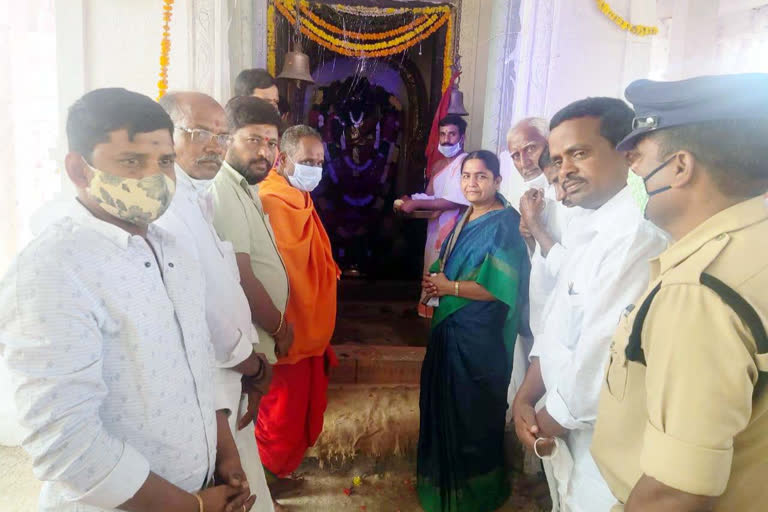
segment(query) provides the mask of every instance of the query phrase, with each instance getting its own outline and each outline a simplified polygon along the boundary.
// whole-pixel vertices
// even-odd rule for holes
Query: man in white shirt
[[[553,214],[556,206],[554,188],[549,185],[548,179],[540,165],[540,159],[547,150],[548,125],[546,120],[539,118],[525,118],[511,128],[507,134],[507,143],[510,155],[506,157],[515,170],[508,170],[508,176],[503,176],[502,185],[505,197],[521,213],[521,200],[528,191],[541,195],[541,202],[535,205],[549,221],[551,230],[557,231],[559,240],[559,216]],[[542,307],[551,289],[542,289],[541,278],[546,275],[542,271],[544,260],[534,238],[530,234],[521,215],[521,232],[526,240],[531,258],[532,268],[529,295],[529,324],[533,335],[533,325],[538,323]],[[513,367],[508,394],[510,405],[526,374],[528,357],[533,341],[533,337],[520,335],[515,346]],[[512,413],[510,408],[506,417],[510,422]],[[534,263],[540,268],[534,269]]]
[[[256,496],[255,511],[272,511],[273,507],[253,433],[242,428],[255,421],[260,400],[268,390],[271,377],[271,367],[264,355],[259,353],[258,336],[252,322],[249,304],[240,284],[240,278],[232,245],[219,239],[213,226],[213,200],[209,190],[213,179],[218,172],[231,139],[224,108],[209,96],[196,92],[170,92],[159,101],[174,122],[176,159],[176,192],[169,209],[156,223],[177,237],[179,244],[198,257],[205,279],[206,316],[216,359],[216,409],[226,411],[248,481]],[[241,391],[248,395],[248,408],[240,414]]]
[[[531,352],[531,364],[513,405],[516,431],[520,440],[543,456],[551,456],[562,512],[607,512],[614,501],[589,452],[610,340],[621,313],[646,287],[648,280],[647,261],[661,252],[667,243],[664,237],[643,218],[628,188],[626,155],[613,148],[632,129],[633,112],[623,101],[610,98],[590,98],[570,104],[555,115],[550,124],[549,148],[554,166],[558,169],[554,184],[562,187],[570,204],[589,210],[570,221],[563,241],[569,255],[560,268],[547,312],[548,318],[557,319],[546,323]],[[535,406],[542,398],[543,407],[536,411]]]
[[[67,131],[70,151],[65,158],[66,171],[77,189],[77,201],[69,215],[50,226],[22,252],[0,284],[0,350],[11,373],[21,423],[31,432],[22,445],[32,458],[35,475],[44,482],[38,507],[45,512],[94,512],[110,510],[187,512],[241,509],[253,503],[224,414],[215,413],[212,380],[212,351],[204,312],[202,275],[197,261],[180,248],[169,233],[151,223],[166,211],[175,190],[172,121],[157,103],[145,96],[122,89],[98,89],[83,96],[68,110]],[[214,476],[225,485],[208,488]]]

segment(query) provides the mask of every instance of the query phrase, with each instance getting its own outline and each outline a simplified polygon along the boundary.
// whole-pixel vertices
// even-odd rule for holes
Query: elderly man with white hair
[[[544,118],[530,117],[521,120],[509,129],[506,137],[507,149],[500,154],[500,170],[502,177],[501,192],[508,201],[519,211],[521,197],[526,191],[533,188],[547,189],[547,181],[538,163],[540,156],[547,145],[548,123]]]

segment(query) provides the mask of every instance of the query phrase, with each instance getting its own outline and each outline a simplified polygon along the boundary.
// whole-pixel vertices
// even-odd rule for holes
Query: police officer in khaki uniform
[[[648,198],[645,216],[671,235],[675,243],[651,263],[651,283],[645,295],[625,310],[611,348],[610,361],[602,392],[591,453],[618,502],[612,511],[717,511],[740,512],[768,510],[768,231],[768,212],[762,196],[768,188],[768,74],[746,74],[702,77],[676,82],[636,81],[627,88],[626,95],[637,111],[632,132],[617,148],[628,151],[633,171],[644,180]]]

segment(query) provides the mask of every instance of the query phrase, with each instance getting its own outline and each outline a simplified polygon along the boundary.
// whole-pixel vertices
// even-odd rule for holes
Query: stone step
[[[391,346],[352,344],[343,344],[332,346],[339,360],[339,366],[331,370],[330,385],[350,384],[382,386],[398,385],[411,386],[418,386],[420,378],[421,365],[425,355],[426,347]]]

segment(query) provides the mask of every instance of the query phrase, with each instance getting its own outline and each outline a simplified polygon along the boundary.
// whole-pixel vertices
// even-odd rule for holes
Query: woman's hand
[[[422,285],[426,295],[428,298],[437,297],[442,297],[448,295],[453,295],[455,292],[455,282],[448,280],[444,273],[440,273],[438,274],[425,276]]]

